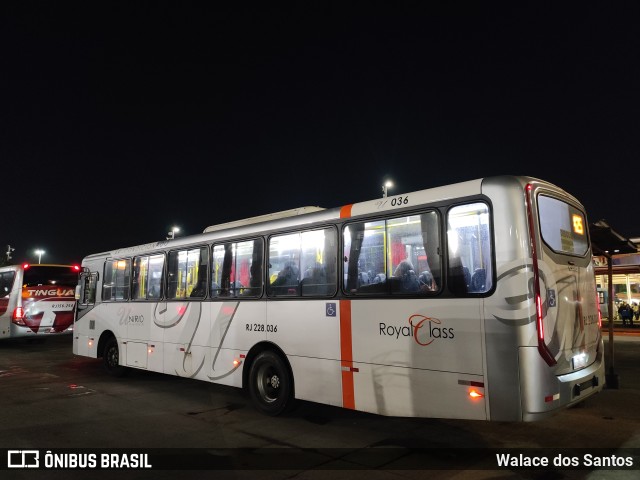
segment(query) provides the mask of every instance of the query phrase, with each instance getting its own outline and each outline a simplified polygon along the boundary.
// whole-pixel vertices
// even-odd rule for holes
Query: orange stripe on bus
[[[349,204],[342,207],[341,206],[340,214],[340,218],[350,218],[351,216],[351,212],[353,204]]]
[[[343,407],[351,409],[355,409],[352,348],[351,302],[350,300],[340,300],[340,343],[341,355],[342,385]]]

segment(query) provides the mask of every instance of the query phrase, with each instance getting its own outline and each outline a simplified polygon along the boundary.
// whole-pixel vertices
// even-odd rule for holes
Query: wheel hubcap
[[[272,366],[265,365],[261,367],[258,377],[258,390],[264,402],[269,403],[275,402],[280,394],[281,379],[279,375]]]

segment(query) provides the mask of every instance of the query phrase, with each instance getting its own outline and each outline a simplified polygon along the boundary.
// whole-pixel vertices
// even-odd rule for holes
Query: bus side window
[[[9,295],[11,291],[13,284],[15,276],[15,272],[13,271],[6,272],[0,273],[0,297],[5,297]]]
[[[245,289],[244,295],[257,297],[262,294],[263,278],[263,260],[264,248],[262,239],[253,239],[253,245],[251,249],[251,257],[249,271],[249,288]]]
[[[197,260],[193,266],[195,270],[193,273],[195,280],[195,284],[190,293],[190,298],[205,298],[207,291],[208,265],[209,262],[208,247],[201,247],[197,254]],[[195,257],[195,251],[193,256]]]
[[[146,256],[134,257],[133,261],[132,284],[132,292],[131,299],[144,299],[146,296],[145,287],[147,280],[148,262],[150,257]]]
[[[213,246],[213,251],[211,277],[211,289],[210,293],[211,297],[229,297],[232,293],[232,276],[234,272],[234,267],[236,247],[234,243],[226,243]],[[236,292],[234,287],[233,292]],[[233,286],[235,287],[235,282]]]
[[[439,290],[441,271],[439,214],[432,210],[423,213],[347,225],[343,231],[344,245],[343,255],[345,263],[344,291],[351,295],[436,295]]]
[[[103,301],[108,301],[113,300],[114,292],[114,266],[116,262],[115,260],[109,260],[105,262],[103,279],[102,298]]]
[[[471,276],[467,267],[462,265],[461,259],[456,256],[454,257],[450,257],[449,262],[449,287],[452,292],[458,295],[464,295],[468,292],[471,279]]]
[[[103,301],[127,301],[129,296],[131,269],[131,259],[120,259],[118,260],[109,260],[105,262],[104,276],[102,298]]]
[[[160,255],[155,255],[150,257],[149,262],[149,267],[147,273],[148,277],[147,281],[148,285],[147,299],[159,299],[162,295],[162,275],[164,264],[164,255]]]
[[[178,287],[178,279],[179,261],[179,257],[178,252],[174,251],[169,252],[168,260],[167,275],[167,298],[172,299],[176,298]]]
[[[336,289],[335,280],[337,245],[336,231],[332,227],[327,229],[315,230],[303,232],[301,236],[301,267],[300,294],[303,296],[330,296],[334,294]]]
[[[115,300],[125,301],[129,300],[131,277],[131,259],[123,259],[116,261],[115,269]]]
[[[300,276],[301,234],[297,232],[288,234],[272,236],[269,240],[268,261],[269,269],[268,273],[269,275],[268,294],[272,296],[296,296],[300,294],[300,290],[299,286]]]
[[[86,292],[85,299],[87,304],[95,304],[96,298],[96,290],[98,278],[98,273],[94,271],[87,279],[87,283],[85,291]]]
[[[235,260],[235,277],[236,287],[235,292],[237,296],[241,295],[244,297],[257,297],[261,295],[263,277],[262,272],[263,244],[261,239],[256,239],[237,243],[236,248],[237,254]]]
[[[385,252],[386,224],[384,220],[354,223],[346,226],[343,232],[343,241],[344,247],[343,256],[345,264],[345,272],[343,288],[347,294],[359,294],[388,293],[386,256]]]
[[[199,247],[186,250],[173,251],[169,252],[168,259],[166,291],[166,299],[202,298],[206,297],[206,281],[208,265],[208,247]],[[159,298],[163,295],[162,286],[162,275],[164,263],[164,256],[160,255],[151,258],[150,297]]]
[[[448,260],[448,281],[450,291],[456,295],[479,294],[488,292],[492,287],[492,276],[493,254],[491,243],[489,209],[485,203],[478,202],[469,204],[455,206],[450,209],[447,216]]]

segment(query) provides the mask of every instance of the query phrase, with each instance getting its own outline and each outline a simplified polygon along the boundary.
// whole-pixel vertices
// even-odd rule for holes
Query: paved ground
[[[136,370],[122,380],[106,376],[99,361],[71,355],[70,338],[53,338],[42,344],[20,342],[0,345],[0,449],[67,449],[72,453],[88,447],[100,453],[118,449],[199,449],[182,451],[184,456],[195,453],[222,459],[233,468],[241,468],[258,459],[259,469],[244,470],[172,471],[116,471],[118,478],[258,478],[277,479],[364,478],[368,480],[419,478],[592,478],[640,478],[640,335],[640,329],[636,332],[617,331],[614,340],[614,372],[619,380],[619,389],[607,389],[578,408],[569,409],[552,418],[533,423],[512,423],[382,417],[304,402],[286,417],[270,418],[255,412],[244,393],[236,389]],[[525,449],[526,454],[568,452],[576,454],[636,456],[633,470],[564,469],[558,470],[503,468],[485,470],[483,461],[474,454],[492,449]],[[75,471],[26,471],[13,469],[0,471],[1,479],[26,478],[69,478]],[[114,471],[84,471],[78,478],[114,478]],[[295,466],[287,471],[270,468],[273,464]],[[452,464],[464,465],[464,470],[449,469]],[[433,470],[432,461],[448,470]],[[202,459],[194,455],[193,465]]]

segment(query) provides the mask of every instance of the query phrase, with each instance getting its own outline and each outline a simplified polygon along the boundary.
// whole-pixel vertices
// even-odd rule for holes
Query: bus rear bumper
[[[71,334],[73,331],[73,324],[64,330],[59,331],[51,327],[40,327],[35,331],[29,327],[13,324],[12,323],[11,327],[11,333],[10,337],[15,338],[44,337],[56,335]]]
[[[520,365],[536,365],[537,375],[525,375],[524,378],[528,379],[523,386],[523,421],[534,421],[554,414],[565,408],[578,404],[593,395],[602,391],[605,385],[605,371],[603,347],[601,344],[594,362],[581,370],[562,375],[554,375],[538,354],[536,348],[527,348],[521,349],[521,360],[528,362]],[[532,358],[522,358],[523,355]]]

